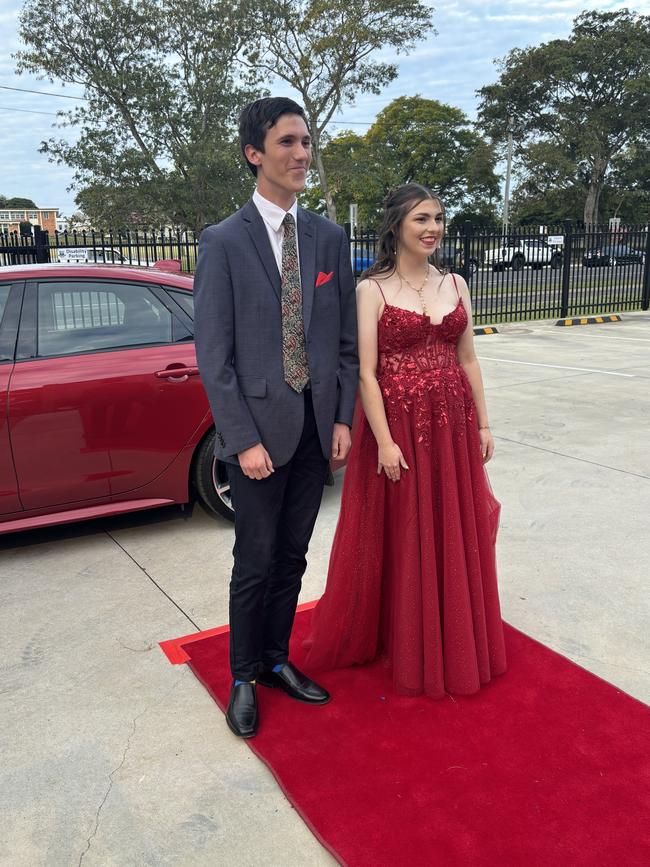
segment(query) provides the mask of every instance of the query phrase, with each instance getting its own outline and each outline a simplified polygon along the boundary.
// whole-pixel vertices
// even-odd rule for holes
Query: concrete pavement
[[[0,772],[0,865],[14,867],[85,865],[191,867],[238,864],[242,867],[316,867],[334,863],[289,805],[265,767],[229,732],[217,707],[185,666],[172,667],[158,648],[158,641],[226,622],[232,528],[197,509],[188,517],[169,509],[0,538],[0,697],[2,761]],[[477,338],[497,449],[489,474],[503,509],[498,551],[503,613],[507,621],[640,699],[650,701],[648,662],[650,549],[647,530],[650,505],[650,315],[626,314],[620,324],[566,328],[540,323],[500,326],[500,334]],[[326,492],[312,545],[302,600],[314,599],[322,593],[340,493],[340,484]]]

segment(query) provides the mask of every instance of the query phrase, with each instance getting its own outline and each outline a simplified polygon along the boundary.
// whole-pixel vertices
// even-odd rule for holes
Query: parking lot
[[[157,642],[226,623],[232,525],[208,516],[198,505],[191,513],[175,508],[0,537],[0,631],[4,653],[0,665],[0,702],[2,746],[0,864],[9,867],[126,865],[225,865],[290,867],[334,864],[287,802],[266,767],[228,731],[220,711],[185,666],[170,666]],[[498,550],[502,609],[506,621],[643,701],[650,701],[647,666],[650,482],[650,313],[629,313],[617,324],[559,328],[549,323],[518,323],[499,327],[499,334],[477,337],[497,451],[488,473],[503,508]],[[327,488],[312,545],[301,600],[315,599],[322,593],[341,489]]]

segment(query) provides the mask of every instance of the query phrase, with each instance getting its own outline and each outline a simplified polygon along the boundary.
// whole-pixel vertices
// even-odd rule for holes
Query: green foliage
[[[487,220],[493,210],[492,203],[499,195],[498,177],[495,173],[495,158],[493,150],[473,128],[465,114],[460,109],[435,101],[416,96],[398,98],[385,107],[364,137],[346,131],[326,142],[322,156],[337,211],[346,219],[350,202],[356,202],[359,207],[359,222],[366,227],[376,226],[380,218],[385,197],[392,187],[412,181],[427,185],[438,191],[448,210],[468,209],[476,216],[482,213]],[[311,205],[323,200],[322,188],[317,186],[309,191]]]
[[[407,52],[417,41],[432,31],[432,9],[417,0],[264,0],[253,4],[251,14],[253,47],[244,53],[249,66],[286,82],[299,93],[310,122],[316,168],[324,201],[331,219],[336,219],[335,197],[329,186],[325,164],[321,157],[322,137],[326,126],[341,105],[354,102],[359,93],[378,93],[397,76],[397,64],[370,59],[371,54],[389,48],[393,53]]]
[[[3,197],[1,198],[5,199],[3,207],[22,209],[32,209],[37,210],[37,206],[31,199],[18,197],[14,197],[7,199]]]
[[[41,147],[53,160],[75,168],[74,185],[86,213],[98,227],[126,223],[135,215],[152,223],[166,222],[196,228],[225,216],[249,197],[251,184],[234,143],[236,115],[243,104],[258,94],[252,74],[236,76],[236,59],[249,35],[245,5],[235,0],[109,0],[64,6],[33,0],[21,12],[21,35],[27,49],[18,53],[19,70],[84,87],[88,102],[68,112],[60,112],[60,128],[79,127],[77,142],[51,139]]]
[[[590,224],[598,222],[600,197],[616,157],[629,145],[647,140],[650,135],[650,17],[623,10],[615,12],[586,11],[576,18],[569,38],[550,42],[531,48],[512,50],[499,65],[501,74],[497,83],[481,88],[479,117],[489,135],[503,147],[507,137],[508,118],[513,118],[515,150],[529,199],[535,200],[549,178],[573,189],[582,188],[584,222]]]

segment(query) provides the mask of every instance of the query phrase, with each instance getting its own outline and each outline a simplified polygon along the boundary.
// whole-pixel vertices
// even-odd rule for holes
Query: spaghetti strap
[[[384,304],[388,304],[380,284],[375,278],[370,277],[367,279],[369,279],[376,283],[377,286],[382,296],[384,303]]]
[[[459,301],[461,300],[461,296],[458,287],[455,275],[452,271],[451,274],[457,294],[458,299]]]

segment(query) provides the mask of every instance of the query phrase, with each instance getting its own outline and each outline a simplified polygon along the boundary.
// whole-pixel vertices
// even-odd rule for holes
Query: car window
[[[38,287],[38,338],[37,355],[52,356],[141,345],[172,342],[172,315],[167,309],[145,285],[134,283],[107,283],[80,280],[74,281],[41,282]]]
[[[7,300],[10,292],[11,284],[0,285],[0,323],[1,325]]]
[[[194,318],[194,300],[193,295],[190,291],[174,290],[166,287],[166,290],[169,294],[193,320]]]

